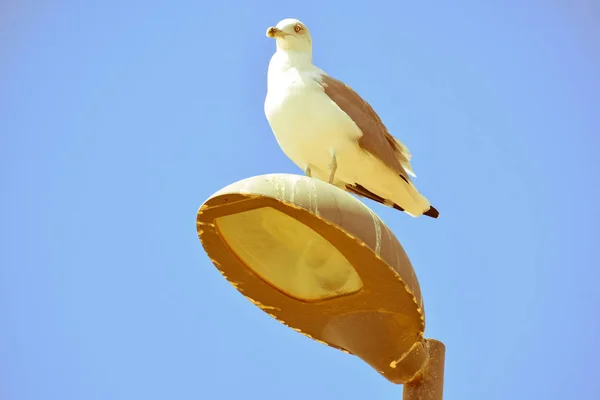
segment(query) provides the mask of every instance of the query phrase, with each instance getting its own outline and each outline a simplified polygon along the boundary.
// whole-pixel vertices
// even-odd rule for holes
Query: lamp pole
[[[439,341],[431,339],[427,339],[428,361],[413,380],[404,383],[403,388],[403,400],[442,400],[443,396],[444,368],[445,360],[445,347],[443,343]]]
[[[403,400],[442,400],[445,352],[442,342],[424,338],[425,322],[424,304],[416,274],[404,250],[392,232],[374,212],[356,198],[335,186],[309,177],[286,174],[270,174],[248,178],[234,183],[213,194],[198,210],[196,222],[199,239],[213,264],[236,289],[262,310],[289,327],[319,342],[359,357],[390,382],[404,385]]]

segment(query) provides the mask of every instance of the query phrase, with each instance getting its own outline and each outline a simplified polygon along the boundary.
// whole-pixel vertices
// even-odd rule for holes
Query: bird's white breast
[[[324,72],[315,66],[309,61],[304,64],[301,60],[294,63],[285,55],[276,53],[270,61],[268,76],[268,91],[265,102],[265,113],[279,145],[287,156],[303,170],[309,165],[328,171],[332,151],[340,151],[352,144],[351,138],[358,138],[362,134],[355,124],[325,93],[323,88],[319,82],[319,78]]]

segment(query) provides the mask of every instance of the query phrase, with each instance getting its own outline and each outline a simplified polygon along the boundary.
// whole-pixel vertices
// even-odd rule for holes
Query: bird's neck
[[[291,68],[301,69],[300,70],[312,67],[312,52],[308,51],[298,51],[290,50],[278,49],[273,56],[271,61],[277,69],[283,70],[287,70]]]
[[[281,79],[291,79],[293,80],[300,75],[312,72],[315,68],[312,63],[312,54],[309,52],[302,52],[278,49],[272,57],[269,64],[267,88],[270,90],[277,87],[277,84],[281,82]]]

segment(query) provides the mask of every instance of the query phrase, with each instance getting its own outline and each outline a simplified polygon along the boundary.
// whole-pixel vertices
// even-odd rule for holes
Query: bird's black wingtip
[[[437,218],[439,217],[439,213],[437,209],[435,207],[431,206],[430,207],[424,214],[422,214],[433,218]]]

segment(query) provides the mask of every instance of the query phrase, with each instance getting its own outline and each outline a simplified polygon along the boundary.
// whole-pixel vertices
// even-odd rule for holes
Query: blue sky
[[[380,1],[353,3],[338,1],[267,2],[135,1],[7,1],[0,5],[0,303],[0,398],[9,400],[180,399],[244,398],[259,399],[401,399],[401,387],[391,384],[358,359],[312,341],[288,329],[251,304],[222,278],[204,253],[195,233],[195,213],[203,201],[222,186],[250,176],[275,172],[302,173],[279,149],[263,113],[267,64],[275,46],[264,31],[284,17],[297,17],[307,24],[313,36],[315,64],[350,85],[372,104],[393,134],[411,148],[418,186],[441,212],[440,220],[416,219],[366,200],[393,230],[412,260],[424,293],[428,335],[447,345],[445,399],[600,399],[600,326],[599,263],[600,204],[597,151],[600,144],[600,6],[591,0],[428,3]]]

